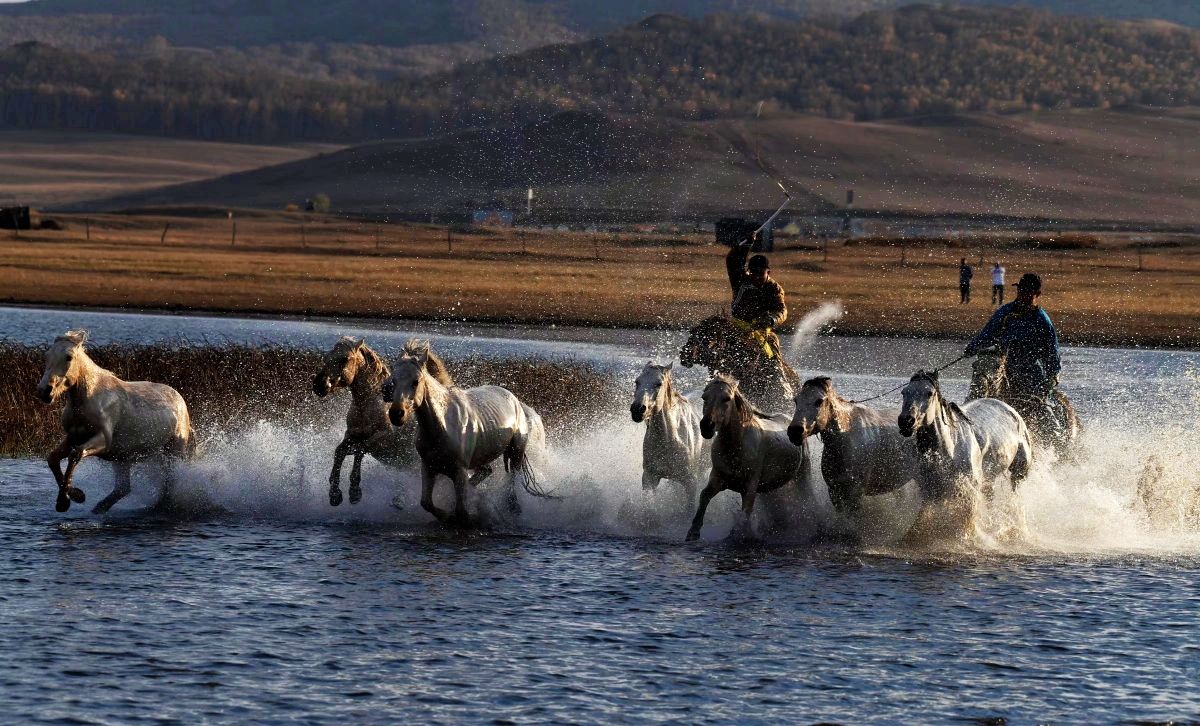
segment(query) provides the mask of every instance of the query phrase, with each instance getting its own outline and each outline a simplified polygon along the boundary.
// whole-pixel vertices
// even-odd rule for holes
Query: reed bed
[[[306,427],[327,425],[340,431],[349,400],[348,391],[322,401],[311,390],[312,379],[323,363],[320,351],[229,345],[189,347],[107,345],[88,348],[94,361],[126,380],[152,380],[176,387],[188,403],[198,435],[203,441],[217,433],[232,433],[263,421]],[[484,358],[446,361],[457,385],[471,386],[489,383],[506,386],[541,413],[552,436],[574,435],[582,426],[611,412],[622,390],[610,374],[581,361],[551,362]],[[44,370],[44,348],[0,343],[0,366],[7,374],[0,379],[0,456],[13,457],[40,456],[56,445],[63,435],[59,418],[63,404],[47,405],[36,399],[35,390]]]

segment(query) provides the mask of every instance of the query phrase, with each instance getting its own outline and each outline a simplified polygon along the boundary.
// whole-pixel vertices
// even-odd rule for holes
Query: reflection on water
[[[249,423],[243,431],[212,432],[203,458],[179,472],[186,501],[219,504],[220,515],[161,518],[138,511],[153,499],[154,471],[135,469],[135,493],[105,520],[76,507],[66,516],[54,514],[51,479],[40,461],[0,462],[0,639],[9,649],[0,666],[0,705],[11,720],[333,720],[512,721],[956,721],[1002,717],[1019,721],[1198,720],[1200,525],[1197,353],[1068,349],[1065,388],[1079,403],[1086,423],[1083,455],[1074,464],[1039,465],[1016,494],[1002,487],[984,514],[978,539],[930,550],[803,544],[809,531],[796,531],[753,545],[717,544],[732,523],[737,500],[727,493],[714,501],[700,545],[681,543],[692,506],[667,485],[651,495],[640,491],[640,430],[616,401],[609,421],[554,445],[546,476],[563,501],[522,500],[525,514],[491,532],[454,533],[431,523],[418,505],[418,476],[365,465],[363,504],[330,509],[325,493],[330,457],[340,432]],[[806,356],[804,369],[831,373],[847,396],[870,395],[901,380],[915,364],[954,358],[957,344],[821,337]],[[592,333],[547,344],[494,328],[485,336],[443,339],[468,353],[557,355],[562,350],[612,364],[614,374],[632,379],[652,334]],[[149,342],[159,318],[45,319],[23,310],[24,322],[3,318],[10,339],[84,323],[102,343],[137,331]],[[339,325],[212,319],[207,324],[248,335],[299,325],[307,336],[272,342],[326,346]],[[94,498],[112,485],[107,466],[90,460],[80,467],[79,484]],[[473,505],[487,513],[500,496],[494,481]],[[965,393],[965,381],[951,377],[946,390],[955,399]],[[193,339],[176,318],[163,318],[178,338]]]

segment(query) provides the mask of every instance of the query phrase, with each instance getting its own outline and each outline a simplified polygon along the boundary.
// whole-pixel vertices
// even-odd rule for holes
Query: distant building
[[[472,224],[476,226],[489,227],[512,227],[514,223],[514,216],[512,212],[507,210],[490,209],[488,210],[478,210],[472,213]]]

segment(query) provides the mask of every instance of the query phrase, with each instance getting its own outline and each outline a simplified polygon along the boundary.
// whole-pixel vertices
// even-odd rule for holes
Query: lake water
[[[546,477],[563,501],[524,500],[524,515],[492,532],[450,532],[430,523],[417,504],[414,476],[365,465],[363,504],[330,509],[324,497],[330,456],[341,431],[293,430],[251,422],[238,432],[213,432],[204,458],[179,472],[185,500],[219,504],[221,514],[146,515],[156,472],[135,469],[135,493],[104,519],[76,506],[67,516],[53,512],[53,483],[42,462],[0,461],[0,665],[0,712],[6,722],[109,723],[142,721],[297,722],[793,722],[1150,722],[1200,720],[1200,476],[1197,465],[1200,353],[1068,348],[1063,388],[1079,403],[1087,424],[1084,454],[1077,463],[1038,467],[1016,496],[1003,491],[984,517],[984,533],[971,541],[916,549],[797,544],[804,532],[751,544],[722,542],[736,505],[731,494],[716,499],[700,544],[681,543],[690,511],[668,486],[651,496],[640,492],[640,431],[616,402],[610,423],[574,440],[555,442]],[[585,359],[625,377],[647,358],[668,359],[679,335],[621,331],[196,318],[0,308],[0,339],[39,345],[68,327],[89,326],[95,342],[235,342],[327,347],[340,332],[362,335],[388,349],[415,332],[456,357],[473,355]],[[878,393],[918,368],[954,358],[961,343],[821,337],[800,349],[802,368],[834,374],[848,396]],[[112,486],[106,464],[85,461],[77,481],[94,499]],[[955,368],[945,386],[952,398],[963,395],[965,370]],[[399,490],[402,511],[388,504]]]

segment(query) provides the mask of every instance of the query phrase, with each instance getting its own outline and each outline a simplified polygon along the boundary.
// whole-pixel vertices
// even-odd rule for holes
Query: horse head
[[[46,403],[53,403],[67,390],[76,384],[83,373],[88,357],[84,349],[88,336],[87,330],[72,330],[56,338],[47,351],[45,358],[46,363],[43,375],[37,387],[37,397]]]
[[[672,385],[671,372],[674,364],[660,366],[648,361],[642,372],[635,381],[635,388],[633,400],[630,407],[632,420],[636,423],[641,422],[663,408],[670,400]]]
[[[900,433],[906,437],[912,436],[915,431],[933,423],[941,414],[941,394],[937,371],[929,372],[920,370],[912,376],[909,383],[902,390],[903,402],[898,421]]]
[[[432,354],[428,341],[408,341],[403,349],[383,390],[384,401],[390,404],[388,411],[392,424],[398,427],[406,424],[417,408],[423,405],[427,395],[428,381],[425,372]]]
[[[722,374],[716,374],[710,379],[703,392],[703,413],[700,424],[701,433],[704,438],[711,439],[715,436],[717,431],[732,422],[746,423],[752,415],[752,409],[739,391],[739,382],[732,377]]]
[[[849,424],[847,415],[839,411],[837,406],[838,396],[829,377],[818,377],[806,381],[794,399],[796,411],[788,430],[789,439],[798,447],[810,436],[822,433],[833,428],[844,430],[848,428]]]
[[[996,347],[981,350],[972,362],[972,376],[969,394],[969,399],[984,398],[1002,398],[1002,394],[1006,384],[1006,354]]]
[[[365,340],[344,336],[337,341],[329,352],[324,356],[322,369],[314,376],[312,387],[315,394],[323,398],[336,389],[346,387],[352,384],[360,368],[366,361],[364,356]]]

